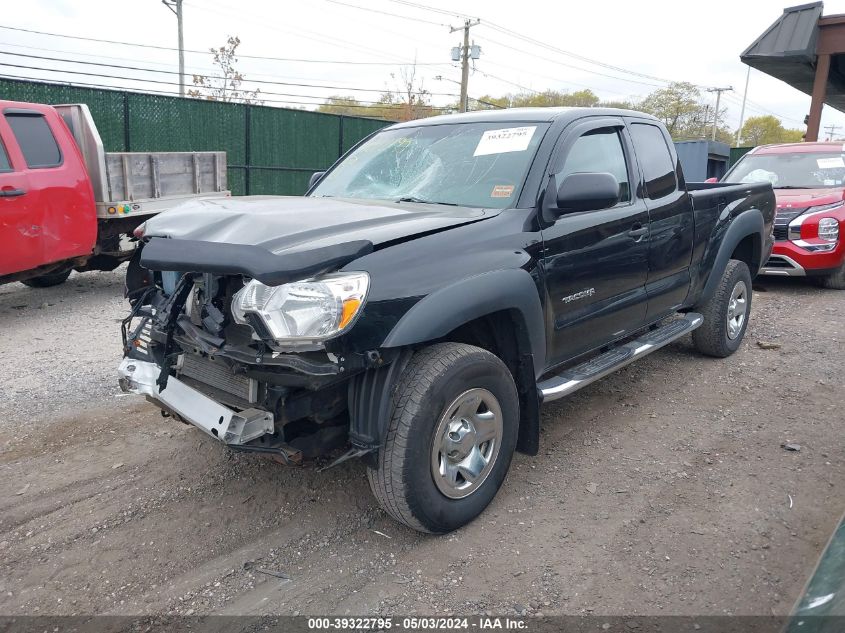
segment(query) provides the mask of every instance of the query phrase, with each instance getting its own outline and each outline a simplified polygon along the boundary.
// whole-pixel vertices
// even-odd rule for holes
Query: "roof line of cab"
[[[610,116],[642,118],[657,121],[652,115],[637,111],[613,108],[571,107],[536,107],[532,108],[509,108],[494,110],[483,110],[464,113],[441,115],[423,119],[419,119],[395,124],[384,129],[393,129],[455,123],[516,122],[522,123],[541,122],[551,122],[566,119],[574,120],[589,116]]]

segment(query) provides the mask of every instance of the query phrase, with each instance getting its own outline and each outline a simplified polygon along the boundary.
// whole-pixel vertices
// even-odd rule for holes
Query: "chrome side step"
[[[703,317],[696,313],[687,313],[683,318],[669,322],[655,329],[645,333],[636,339],[614,348],[587,361],[564,371],[558,375],[538,383],[541,402],[546,402],[558,399],[570,394],[598,380],[638,359],[651,353],[674,341],[699,327],[703,322]]]

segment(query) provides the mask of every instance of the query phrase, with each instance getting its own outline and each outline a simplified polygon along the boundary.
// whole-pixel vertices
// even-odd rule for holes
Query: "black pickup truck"
[[[289,464],[317,458],[328,467],[355,456],[365,459],[373,492],[389,515],[417,530],[443,534],[467,523],[481,513],[503,483],[514,451],[538,453],[540,404],[564,396],[689,333],[702,353],[723,358],[738,350],[747,326],[752,301],[751,282],[771,251],[775,201],[770,184],[687,184],[667,132],[656,119],[630,110],[565,108],[504,110],[445,116],[389,126],[361,142],[325,173],[314,174],[307,196],[194,201],[150,220],[135,233],[142,246],[126,273],[131,312],[122,326],[125,356],[118,373],[124,390],[145,395],[167,414],[196,426],[234,450],[268,453]]]

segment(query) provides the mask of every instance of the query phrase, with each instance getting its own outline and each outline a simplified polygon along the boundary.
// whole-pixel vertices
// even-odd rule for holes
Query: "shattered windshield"
[[[423,202],[474,207],[503,208],[512,205],[516,200],[537,147],[549,124],[543,123],[466,123],[431,125],[380,132],[358,148],[329,173],[310,195],[318,197],[337,197],[390,200],[398,202]]]

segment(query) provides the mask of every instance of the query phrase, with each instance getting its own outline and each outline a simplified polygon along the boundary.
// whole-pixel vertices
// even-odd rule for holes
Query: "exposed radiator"
[[[182,357],[178,373],[179,377],[187,377],[208,386],[236,397],[241,401],[251,404],[256,404],[258,397],[258,382],[241,374],[234,374],[229,366],[222,362],[216,362],[195,354],[185,353]]]

